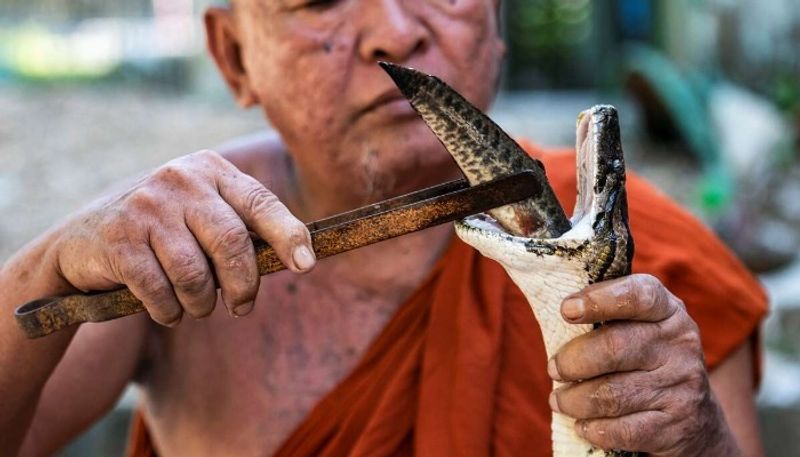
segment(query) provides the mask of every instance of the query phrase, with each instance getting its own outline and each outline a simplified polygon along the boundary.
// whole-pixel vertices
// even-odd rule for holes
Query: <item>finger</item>
[[[583,420],[576,421],[575,426],[576,433],[581,437],[599,448],[608,450],[616,449],[634,452],[657,453],[666,448],[669,433],[664,432],[670,423],[668,414],[660,411],[652,410],[636,413],[616,418],[607,418]]]
[[[600,323],[617,320],[631,320],[651,322],[657,322],[668,318],[680,308],[680,301],[669,292],[658,279],[650,275],[642,274],[636,274],[613,280],[596,283],[585,288],[581,291],[568,297],[562,302],[561,309],[562,315],[568,322],[576,324]]]
[[[187,225],[203,250],[211,260],[218,279],[222,299],[232,316],[245,316],[252,308],[258,290],[260,279],[257,268],[253,243],[243,222],[232,208],[220,199],[216,198],[202,202],[197,206],[187,211],[186,216]]]
[[[152,319],[158,323],[170,327],[174,327],[180,322],[182,315],[182,310],[167,277],[152,250],[146,246],[131,247],[129,244],[116,249],[117,253],[114,260],[117,273],[121,280],[144,305]]]
[[[548,372],[554,380],[571,382],[585,380],[606,374],[639,370],[651,371],[664,364],[669,353],[662,328],[653,324],[637,322],[615,322],[579,336],[568,342],[549,360]]]
[[[176,228],[183,225],[183,221],[178,224],[169,224],[177,229],[168,233],[164,230],[154,231],[151,235],[151,246],[167,277],[171,283],[174,292],[183,309],[191,316],[197,318],[205,317],[213,311],[217,297],[215,283],[206,257],[196,240],[184,225],[182,231]]]
[[[549,400],[551,408],[555,411],[576,419],[613,418],[649,410],[659,410],[664,407],[661,387],[649,372],[637,371],[628,373],[608,375],[593,379],[560,387],[552,392]]]
[[[309,231],[305,225],[293,215],[279,199],[256,180],[235,169],[218,174],[218,185],[220,194],[254,232],[270,244],[275,250],[280,260],[292,271],[301,272],[310,270],[316,262]]]

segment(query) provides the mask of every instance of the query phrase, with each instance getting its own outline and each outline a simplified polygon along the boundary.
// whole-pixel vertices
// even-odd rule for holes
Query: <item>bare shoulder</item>
[[[279,193],[286,188],[290,166],[290,159],[283,142],[275,132],[263,131],[235,138],[220,145],[217,151],[243,172],[254,177],[267,187],[274,192]]]

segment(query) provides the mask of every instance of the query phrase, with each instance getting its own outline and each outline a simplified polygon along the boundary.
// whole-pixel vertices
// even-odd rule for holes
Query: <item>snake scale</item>
[[[566,342],[593,329],[593,325],[573,325],[565,322],[559,313],[562,299],[593,283],[630,274],[633,254],[633,241],[629,230],[625,186],[625,170],[617,112],[612,106],[596,106],[580,114],[577,125],[577,164],[578,196],[572,217],[568,219],[547,180],[544,165],[530,156],[493,121],[438,78],[410,69],[389,64],[382,64],[414,108],[456,161],[472,186],[523,170],[533,170],[539,179],[539,187],[532,198],[457,222],[456,233],[465,242],[502,265],[526,297],[541,328],[548,358],[557,352]],[[633,452],[597,449],[576,435],[572,418],[553,412],[552,423],[553,457],[638,456]],[[554,381],[554,389],[561,384]]]

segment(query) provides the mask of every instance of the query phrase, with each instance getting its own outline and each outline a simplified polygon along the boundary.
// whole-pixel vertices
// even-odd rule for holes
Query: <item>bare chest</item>
[[[363,290],[325,287],[302,281],[290,275],[275,275],[264,281],[255,310],[248,317],[233,319],[220,307],[207,319],[182,323],[178,329],[159,338],[144,390],[148,424],[163,455],[271,455],[317,403],[350,373],[371,342],[387,323],[399,303],[390,303]]]

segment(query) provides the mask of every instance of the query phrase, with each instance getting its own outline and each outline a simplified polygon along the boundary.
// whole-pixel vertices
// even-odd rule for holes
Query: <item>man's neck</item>
[[[376,292],[392,300],[401,300],[417,287],[440,257],[452,239],[453,229],[449,224],[382,242],[324,260],[325,266],[318,266],[327,271],[325,275],[364,289],[377,288]],[[412,190],[417,187],[417,183],[397,183],[398,187],[383,194],[369,194],[359,193],[359,189],[329,189],[317,180],[305,179],[295,170],[289,169],[289,175],[292,188],[286,203],[297,216],[306,221],[316,220],[392,197]]]

